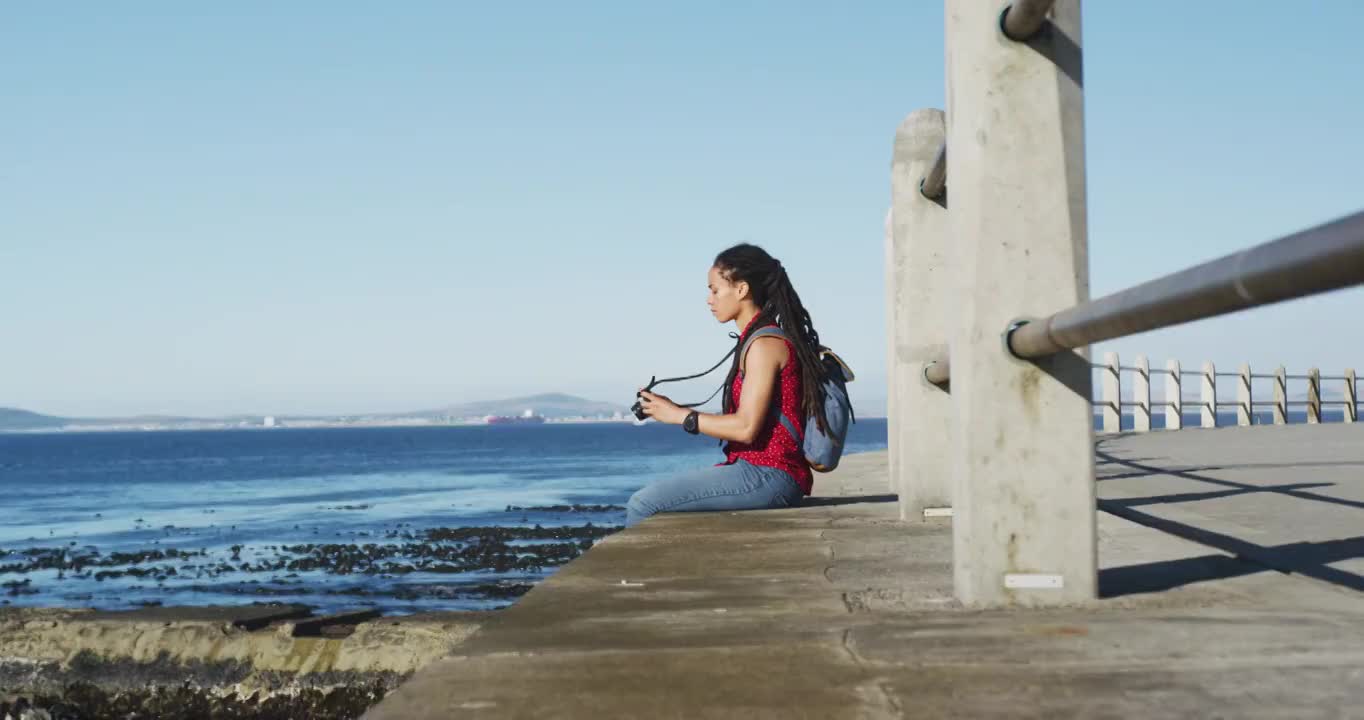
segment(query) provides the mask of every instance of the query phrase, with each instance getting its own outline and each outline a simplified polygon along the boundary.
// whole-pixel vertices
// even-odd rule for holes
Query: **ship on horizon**
[[[490,415],[485,417],[485,423],[491,425],[512,425],[535,424],[542,424],[546,422],[546,417],[535,414],[532,409],[527,409],[522,415],[516,416],[504,416]]]

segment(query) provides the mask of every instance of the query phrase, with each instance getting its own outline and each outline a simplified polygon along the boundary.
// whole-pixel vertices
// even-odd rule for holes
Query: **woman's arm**
[[[769,412],[782,364],[788,360],[789,352],[781,338],[763,337],[753,342],[743,362],[745,374],[738,410],[733,413],[698,413],[698,429],[700,433],[719,439],[751,444],[761,430]],[[641,390],[642,406],[645,413],[661,422],[680,425],[691,410],[677,406],[665,397]]]

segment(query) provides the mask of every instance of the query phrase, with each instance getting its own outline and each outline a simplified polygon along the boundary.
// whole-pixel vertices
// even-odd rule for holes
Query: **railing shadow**
[[[1295,486],[1260,486],[1212,477],[1198,473],[1212,470],[1304,467],[1337,467],[1364,466],[1364,461],[1313,462],[1278,464],[1248,464],[1212,466],[1183,469],[1166,468],[1117,457],[1096,448],[1097,457],[1106,463],[1120,465],[1130,468],[1133,472],[1121,473],[1099,477],[1097,481],[1103,481],[1157,475],[1167,475],[1249,492],[1267,492],[1280,494],[1298,499],[1329,503],[1364,510],[1364,502],[1307,492]]]
[[[1139,462],[1144,461],[1153,460],[1156,458],[1147,458],[1119,459],[1112,456],[1106,456],[1102,453],[1098,454],[1104,457],[1096,459],[1096,466],[1126,462]]]
[[[1111,598],[1148,593],[1162,592],[1197,583],[1221,579],[1226,579],[1268,571],[1265,567],[1237,558],[1219,554],[1212,554],[1203,556],[1098,570],[1099,598]]]
[[[1257,493],[1270,493],[1306,500],[1364,509],[1364,502],[1307,492],[1311,488],[1336,486],[1336,482],[1300,483],[1261,486],[1221,479],[1199,473],[1217,470],[1262,468],[1266,469],[1364,466],[1364,461],[1333,461],[1290,463],[1256,463],[1186,468],[1170,468],[1144,462],[1150,458],[1125,459],[1100,449],[1101,443],[1095,445],[1098,463],[1131,470],[1098,478],[1098,481],[1165,475],[1220,486],[1223,490],[1097,500],[1099,510],[1227,553],[1100,570],[1099,577],[1100,597],[1109,597],[1166,590],[1189,584],[1271,571],[1295,574],[1364,593],[1364,576],[1332,567],[1330,563],[1364,557],[1364,536],[1317,542],[1299,542],[1273,546],[1259,545],[1225,534],[1137,510],[1139,506],[1188,502]]]
[[[1026,45],[1050,61],[1078,86],[1083,88],[1083,57],[1080,47],[1068,36],[1048,20],[1033,36],[1022,41]]]
[[[899,497],[895,494],[882,494],[878,495],[851,496],[839,497],[823,497],[815,496],[806,498],[800,503],[800,507],[839,506],[867,503],[876,503],[897,502]]]
[[[1148,514],[1113,502],[1100,500],[1099,508],[1114,515],[1220,550],[1230,555],[1209,555],[1106,569],[1099,571],[1099,595],[1105,598],[1167,590],[1194,583],[1236,577],[1268,571],[1299,575],[1364,593],[1364,576],[1331,567],[1329,563],[1364,557],[1364,536],[1318,542],[1303,542],[1272,546],[1262,546],[1230,536]]]
[[[1310,488],[1333,487],[1336,483],[1296,483],[1276,486],[1254,486],[1244,489],[1233,489],[1203,492],[1180,493],[1132,498],[1118,498],[1106,499],[1105,502],[1115,503],[1127,507],[1162,504],[1174,504],[1184,502],[1193,502],[1265,492],[1276,493]]]

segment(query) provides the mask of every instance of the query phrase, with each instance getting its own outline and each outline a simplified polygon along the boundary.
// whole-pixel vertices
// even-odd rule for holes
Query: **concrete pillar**
[[[1083,100],[1079,71],[1081,41],[1079,0],[1057,0],[1049,25],[1026,43],[1010,41],[998,30],[1000,5],[972,0],[946,0],[946,17],[949,222],[956,289],[951,340],[951,389],[954,401],[954,584],[957,598],[968,606],[1048,606],[1092,600],[1097,588],[1091,368],[1087,351],[1065,352],[1037,361],[1021,361],[1008,353],[1002,336],[1015,319],[1044,316],[1088,299]]]
[[[1216,375],[1214,362],[1209,361],[1204,363],[1201,376],[1201,407],[1200,414],[1202,427],[1209,428],[1217,427]]]
[[[1152,420],[1151,409],[1150,374],[1148,356],[1138,355],[1136,359],[1136,369],[1133,379],[1133,400],[1135,404],[1134,419],[1134,432],[1150,432]]]
[[[1321,420],[1320,372],[1318,368],[1311,368],[1308,373],[1307,423],[1312,424],[1319,424]]]
[[[1239,369],[1237,392],[1237,426],[1252,426],[1253,405],[1252,386],[1252,373],[1248,364],[1242,364]]]
[[[1351,368],[1345,370],[1344,375],[1345,379],[1344,397],[1345,407],[1344,423],[1355,423],[1358,419],[1358,406],[1356,378],[1355,371]]]
[[[1106,433],[1117,433],[1121,431],[1121,370],[1118,355],[1112,351],[1105,354],[1102,385],[1102,430]]]
[[[1281,365],[1275,370],[1274,395],[1273,420],[1274,425],[1283,425],[1287,423],[1287,376],[1285,367]]]
[[[888,449],[888,482],[891,493],[899,493],[900,464],[903,454],[895,439],[902,437],[899,428],[899,415],[896,359],[897,331],[895,309],[898,305],[896,295],[898,287],[895,276],[896,269],[893,236],[893,207],[887,209],[884,224],[884,241],[883,250],[886,320],[887,417]]]
[[[910,113],[896,131],[892,164],[892,232],[888,263],[891,291],[892,338],[896,424],[890,445],[892,457],[900,456],[892,466],[902,519],[922,521],[930,508],[940,514],[952,505],[951,459],[948,453],[952,406],[947,389],[927,382],[922,375],[927,364],[948,354],[948,312],[957,302],[948,269],[948,214],[943,202],[927,199],[919,190],[919,183],[933,162],[945,136],[946,122],[942,110],[926,109]]]
[[[1182,376],[1181,366],[1178,360],[1168,360],[1167,365],[1167,370],[1165,390],[1166,404],[1166,416],[1165,429],[1172,430],[1183,429]]]

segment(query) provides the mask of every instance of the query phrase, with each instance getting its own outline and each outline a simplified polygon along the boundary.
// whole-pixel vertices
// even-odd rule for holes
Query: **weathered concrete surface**
[[[1074,607],[1042,610],[966,610],[952,600],[951,535],[947,524],[899,522],[894,499],[885,495],[885,453],[850,456],[839,471],[816,481],[821,497],[796,510],[662,515],[604,541],[486,624],[450,656],[421,671],[367,714],[372,720],[460,717],[612,718],[1175,717],[1364,717],[1364,595],[1339,585],[1285,573],[1106,513],[1098,515],[1102,599]],[[1305,443],[1297,428],[1253,428],[1105,438],[1099,449],[1108,456],[1154,468],[1206,465],[1201,458],[1238,459],[1241,447],[1275,461],[1255,471],[1264,484],[1331,482],[1310,492],[1350,499],[1364,492],[1364,474],[1343,469],[1364,461],[1364,427],[1318,425]],[[1102,494],[1121,488],[1129,505],[1140,496],[1178,505],[1159,484],[1188,480],[1162,473],[1118,478],[1132,470],[1100,457]],[[1262,524],[1229,496],[1191,502],[1210,502],[1206,516],[1192,510],[1180,520],[1248,531]],[[1300,526],[1315,522],[1320,501],[1294,497]],[[1352,539],[1364,521],[1340,514],[1333,534]],[[1313,523],[1314,538],[1332,533]]]

